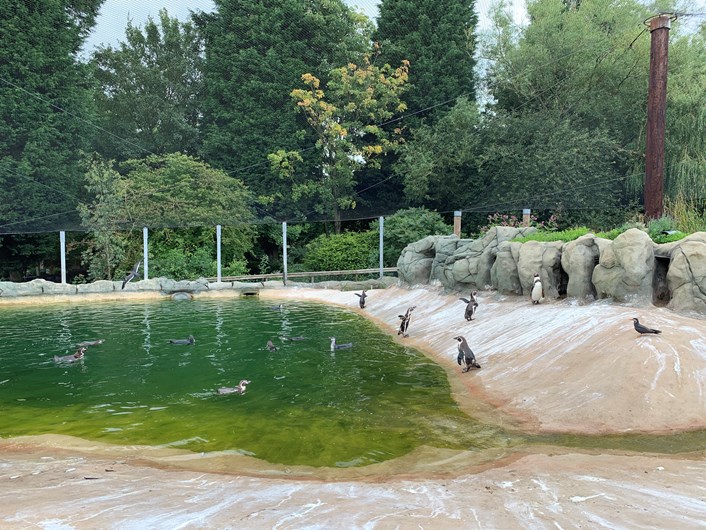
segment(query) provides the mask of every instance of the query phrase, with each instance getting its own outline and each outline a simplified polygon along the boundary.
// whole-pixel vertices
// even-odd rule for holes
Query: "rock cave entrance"
[[[671,259],[668,257],[663,257],[655,256],[655,265],[652,288],[653,294],[653,304],[657,306],[666,306],[671,299],[671,293],[668,286],[667,279],[667,275]]]

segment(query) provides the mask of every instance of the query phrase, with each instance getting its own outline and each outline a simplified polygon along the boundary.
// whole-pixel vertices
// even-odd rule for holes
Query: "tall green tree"
[[[517,27],[508,11],[497,10],[494,15],[495,33],[492,41],[482,53],[492,60],[488,76],[490,89],[496,108],[510,112],[553,111],[589,130],[600,128],[607,131],[624,147],[637,152],[640,132],[644,124],[649,60],[649,35],[642,22],[651,15],[649,8],[636,0],[627,0],[616,3],[611,0],[593,0],[586,2],[567,2],[563,0],[530,0],[527,5],[530,23],[525,27]]]
[[[706,195],[706,23],[701,25],[698,32],[688,35],[675,35],[671,36],[668,87],[668,96],[666,122],[665,186],[666,191],[673,199],[681,195],[696,203],[701,203]]]
[[[420,113],[404,122],[416,126],[420,118],[431,125],[453,106],[456,98],[463,96],[473,100],[475,96],[474,68],[476,63],[474,58],[477,17],[475,10],[475,0],[382,0],[379,5],[379,15],[374,38],[381,47],[381,62],[398,65],[403,60],[410,61],[410,90],[403,96],[409,113]]]
[[[278,2],[263,2],[259,0],[216,0],[216,13],[199,18],[206,35],[203,159],[243,179],[257,196],[271,196],[273,191],[288,192],[281,181],[270,170],[266,155],[279,149],[288,151],[310,149],[315,141],[310,134],[301,134],[303,120],[289,100],[289,93],[306,71],[320,78],[334,66],[357,60],[368,49],[371,24],[367,18],[350,10],[341,0],[282,0]],[[268,210],[291,215],[290,201],[284,201]],[[307,164],[315,164],[306,150],[303,157]],[[307,211],[308,205],[303,204],[293,210]]]
[[[460,98],[457,104],[433,126],[423,125],[414,131],[410,140],[401,146],[398,161],[394,168],[403,183],[404,193],[411,204],[424,205],[442,211],[462,208],[471,201],[472,197],[479,198],[479,191],[485,187],[480,179],[476,166],[476,160],[480,153],[480,128],[481,118],[475,102],[466,98]]]
[[[86,187],[93,198],[79,206],[84,228],[91,236],[84,257],[91,279],[106,278],[110,279],[127,271],[140,256],[141,237],[136,236],[144,226],[151,229],[153,243],[151,249],[155,272],[170,275],[177,274],[185,277],[215,274],[215,259],[212,255],[216,224],[223,225],[224,263],[232,268],[240,263],[238,273],[244,270],[245,254],[252,250],[255,232],[252,226],[251,196],[242,182],[192,157],[177,153],[127,161],[120,165],[120,173],[113,168],[113,164],[98,160],[90,165],[85,177]]]
[[[96,103],[101,125],[108,133],[96,137],[96,150],[107,158],[118,160],[177,152],[195,155],[200,147],[199,122],[201,111],[203,41],[193,24],[169,17],[167,10],[161,9],[158,22],[149,17],[143,28],[128,22],[125,32],[125,40],[116,48],[108,46],[99,48],[91,57],[99,87],[96,93]]]
[[[576,130],[596,131],[597,136],[607,135],[623,153],[615,166],[626,184],[622,191],[623,200],[628,200],[642,189],[644,180],[644,158],[650,35],[643,22],[655,13],[653,8],[637,0],[569,2],[561,0],[533,0],[528,3],[529,25],[521,29],[512,23],[510,15],[500,10],[496,11],[494,37],[484,53],[493,60],[489,76],[489,86],[495,102],[494,110],[518,114],[551,112],[571,122]],[[681,30],[678,18],[673,24],[670,37],[665,174],[665,190],[672,196],[682,193],[690,199],[701,197],[706,190],[703,177],[706,161],[703,154],[706,143],[706,124],[704,112],[706,73],[704,69],[704,28],[694,35]]]
[[[292,90],[291,95],[296,105],[304,114],[316,137],[316,150],[320,158],[317,171],[297,179],[296,164],[303,162],[299,152],[278,151],[269,156],[273,166],[291,186],[293,199],[315,196],[317,212],[333,216],[336,232],[341,233],[342,211],[355,208],[355,172],[365,166],[379,166],[379,157],[394,148],[400,140],[400,129],[389,132],[379,124],[406,110],[401,98],[408,78],[408,65],[405,60],[396,70],[387,64],[380,68],[372,64],[366,55],[360,65],[352,63],[331,71],[325,89],[318,78],[309,73],[303,75],[302,80],[306,88]]]
[[[88,232],[87,247],[82,253],[83,264],[87,267],[89,280],[106,279],[113,279],[115,270],[124,259],[127,242],[124,232],[117,230],[125,224],[124,207],[126,191],[126,183],[111,163],[96,158],[90,162],[84,177],[86,190],[93,198],[90,202],[80,203],[78,209],[83,226]]]
[[[79,61],[79,52],[95,20],[101,0],[47,0],[42,2],[22,0],[0,0],[0,114],[0,225],[5,232],[34,232],[77,226],[76,204],[82,192],[80,163],[81,153],[89,148],[94,130],[90,125],[94,115],[91,96],[92,88],[86,65]]]

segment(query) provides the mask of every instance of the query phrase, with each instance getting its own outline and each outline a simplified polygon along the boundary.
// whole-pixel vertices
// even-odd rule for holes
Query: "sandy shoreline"
[[[49,436],[0,440],[0,494],[7,500],[0,506],[0,528],[585,528],[704,528],[706,519],[706,450],[677,456],[534,447],[488,455],[421,448],[413,454],[371,469],[349,471],[289,469],[242,458],[237,472],[214,457],[189,470],[191,457],[177,451],[148,457],[138,448],[114,448]],[[584,305],[561,301],[533,307],[523,299],[501,298],[482,292],[476,321],[466,322],[458,295],[444,295],[433,289],[392,289],[369,291],[368,307],[361,311],[352,292],[305,288],[263,289],[261,298],[324,301],[364,314],[398,339],[419,348],[447,370],[454,396],[465,411],[485,422],[533,433],[669,433],[706,428],[706,322],[658,308],[639,309],[600,302]],[[464,374],[456,364],[454,335],[466,335],[483,369]],[[416,304],[408,339],[396,337],[397,315]],[[660,336],[640,337],[632,330],[632,316],[664,331]],[[401,476],[395,466],[409,471]]]

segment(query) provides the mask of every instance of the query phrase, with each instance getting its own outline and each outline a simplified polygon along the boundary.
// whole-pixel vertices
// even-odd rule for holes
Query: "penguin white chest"
[[[541,281],[536,281],[533,286],[531,293],[531,298],[533,302],[538,303],[542,298],[542,286]]]

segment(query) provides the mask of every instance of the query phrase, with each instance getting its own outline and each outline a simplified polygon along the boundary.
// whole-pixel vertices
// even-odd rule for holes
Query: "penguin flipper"
[[[464,357],[463,352],[459,352],[459,354],[457,357],[457,361],[459,366],[463,365],[462,364],[463,358]]]
[[[458,299],[466,303],[467,304],[471,303],[471,301],[465,298],[460,298]]]

